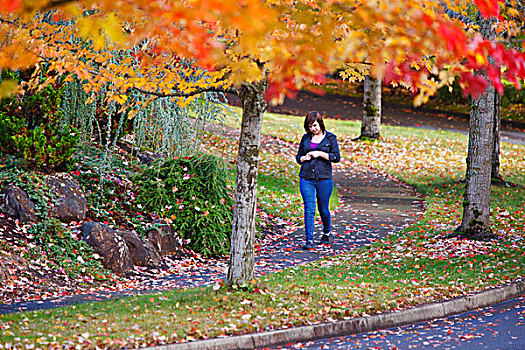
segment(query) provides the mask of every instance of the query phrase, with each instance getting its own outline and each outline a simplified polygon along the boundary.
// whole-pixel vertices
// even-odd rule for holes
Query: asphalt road
[[[271,349],[328,349],[332,350],[355,349],[452,349],[468,350],[473,349],[479,350],[483,349],[494,350],[498,349],[505,350],[525,350],[525,296],[517,299],[486,308],[473,311],[450,317],[412,325],[344,337],[318,340],[305,343],[288,344],[284,346],[276,347]]]

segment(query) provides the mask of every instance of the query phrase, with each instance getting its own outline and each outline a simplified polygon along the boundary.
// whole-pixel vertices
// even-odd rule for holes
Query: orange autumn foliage
[[[100,85],[111,81],[116,95],[123,96],[130,87],[162,94],[190,95],[209,87],[213,89],[235,86],[241,83],[266,79],[270,82],[266,98],[277,104],[287,95],[291,96],[306,83],[323,82],[325,75],[346,64],[370,64],[372,75],[384,79],[385,83],[400,82],[420,92],[420,102],[458,75],[466,93],[476,95],[486,87],[486,80],[472,74],[474,70],[487,70],[488,79],[500,90],[502,77],[518,85],[525,76],[525,57],[522,51],[505,47],[502,43],[490,42],[442,13],[439,1],[402,0],[394,2],[383,0],[314,1],[310,0],[248,0],[228,2],[213,0],[176,1],[148,0],[109,1],[105,0],[67,1],[39,0],[30,3],[4,0],[0,2],[0,34],[3,39],[0,54],[0,68],[24,69],[43,62],[50,63],[53,74],[73,73],[86,82],[86,89],[95,92]],[[185,68],[177,62],[182,58],[193,61],[193,66],[212,71],[205,78],[190,83],[182,78]],[[502,1],[475,0],[483,16],[501,16]],[[38,10],[53,8],[59,4],[50,21],[34,20]],[[116,64],[112,58],[116,51],[133,49],[133,56]],[[91,40],[91,46],[70,40],[74,36]],[[516,24],[509,26],[519,35],[523,30]],[[71,20],[70,26],[58,25],[59,21]],[[100,70],[94,71],[89,62],[96,62]],[[456,1],[454,7],[466,2]]]

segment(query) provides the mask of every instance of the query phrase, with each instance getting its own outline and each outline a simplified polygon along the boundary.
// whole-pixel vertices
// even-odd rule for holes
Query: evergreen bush
[[[222,256],[229,252],[231,229],[233,201],[229,192],[229,176],[223,161],[212,155],[199,154],[189,157],[177,157],[166,160],[160,159],[154,162],[135,178],[134,183],[138,183],[138,193],[135,201],[135,205],[141,205],[143,210],[155,213],[160,217],[170,219],[177,232],[185,239],[189,239],[189,245],[191,249],[206,256]]]
[[[22,160],[22,166],[29,169],[63,170],[68,168],[71,162],[71,156],[75,151],[78,141],[77,130],[66,125],[61,127],[59,124],[61,113],[58,107],[60,103],[61,90],[51,86],[47,86],[42,91],[31,93],[5,100],[0,103],[0,151],[14,156]]]

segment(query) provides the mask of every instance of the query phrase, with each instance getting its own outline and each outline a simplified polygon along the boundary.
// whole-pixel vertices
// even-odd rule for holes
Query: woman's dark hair
[[[305,118],[304,124],[304,128],[307,133],[310,133],[310,125],[317,121],[323,133],[326,131],[324,123],[321,114],[316,111],[312,111],[308,112]]]

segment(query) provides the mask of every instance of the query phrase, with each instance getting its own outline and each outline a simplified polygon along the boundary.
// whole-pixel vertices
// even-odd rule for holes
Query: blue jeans
[[[314,222],[316,199],[323,226],[323,234],[329,234],[331,230],[331,215],[329,209],[329,201],[333,188],[333,180],[331,179],[319,180],[317,181],[300,178],[300,190],[304,204],[304,219],[306,235],[306,241],[313,241]]]

